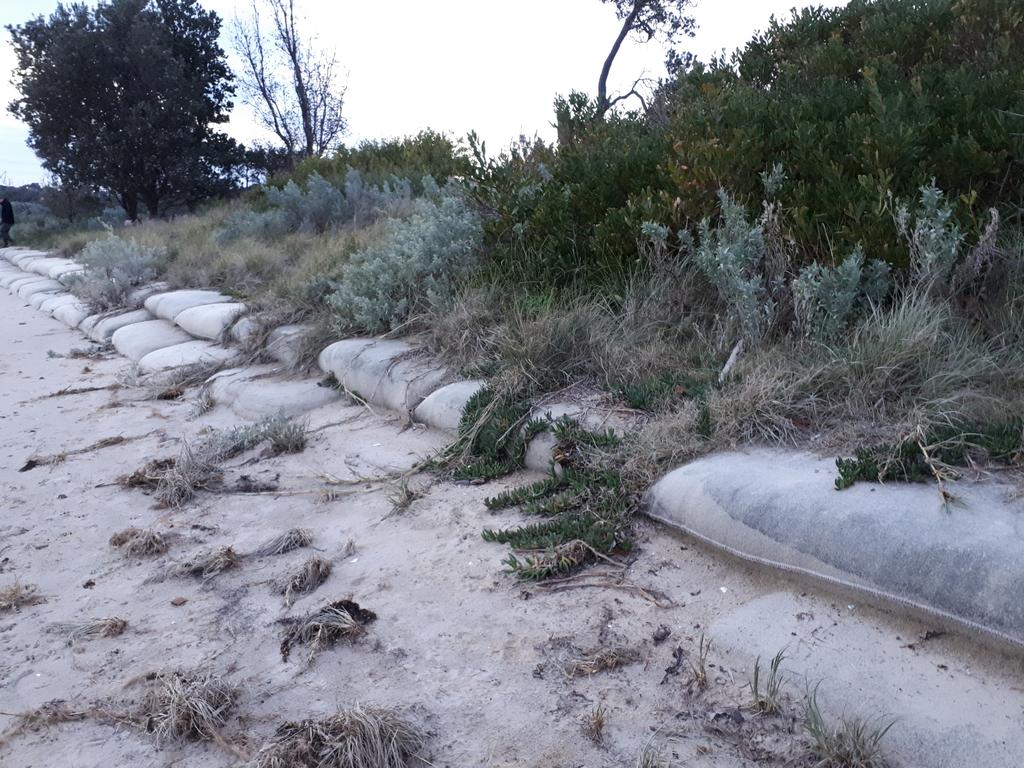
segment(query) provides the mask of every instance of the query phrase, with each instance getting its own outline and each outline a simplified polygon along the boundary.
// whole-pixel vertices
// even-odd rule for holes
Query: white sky
[[[475,129],[495,152],[521,134],[552,137],[552,100],[557,95],[579,89],[594,94],[600,67],[619,29],[612,6],[596,0],[334,0],[296,0],[308,25],[324,46],[334,46],[349,77],[345,112],[351,128],[345,142],[412,134],[427,126],[460,137]],[[698,0],[694,13],[699,25],[696,37],[680,45],[705,59],[714,53],[739,47],[773,15],[786,16],[792,7],[810,4],[800,0]],[[0,172],[16,185],[46,178],[35,155],[25,146],[26,129],[4,110],[0,116]],[[644,72],[655,78],[663,74],[664,51],[656,44],[641,45],[630,42],[623,46],[612,71],[609,89],[626,88]],[[18,24],[38,14],[50,14],[58,0],[0,0],[0,23]],[[227,131],[243,142],[262,137],[246,108],[237,105]],[[248,7],[249,0],[201,0],[202,4],[228,20]],[[7,33],[0,38],[0,69],[10,73],[15,61]],[[0,79],[0,103],[4,108],[16,93],[5,77]],[[816,5],[839,6],[847,0],[819,0]],[[221,43],[230,54],[229,39]]]

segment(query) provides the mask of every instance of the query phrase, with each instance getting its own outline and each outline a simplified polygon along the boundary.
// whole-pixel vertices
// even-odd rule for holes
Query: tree
[[[62,5],[47,19],[41,15],[20,26],[8,26],[18,60],[13,80],[20,94],[8,109],[29,126],[29,144],[43,160],[43,165],[67,187],[93,186],[114,193],[131,220],[137,220],[140,201],[152,217],[170,203],[192,207],[200,200],[231,186],[230,174],[240,152],[233,141],[212,127],[227,121],[233,80],[218,42],[220,17],[201,8],[195,0],[104,0],[92,9],[83,4]]]
[[[81,218],[101,214],[103,207],[103,201],[87,186],[69,186],[64,184],[58,179],[54,177],[51,181],[42,191],[40,202],[47,207],[54,216],[72,223]]]
[[[244,62],[244,70],[240,78],[243,98],[254,110],[257,118],[264,127],[276,135],[289,155],[301,157],[320,156],[336,148],[346,128],[343,110],[345,87],[341,82],[336,54],[323,50],[316,50],[314,38],[303,36],[298,28],[294,0],[262,0],[269,8],[272,24],[270,30],[265,30],[260,23],[260,4],[253,0],[251,17],[247,20],[237,18],[235,22],[235,45]]]
[[[625,39],[632,34],[646,43],[660,36],[667,44],[672,44],[682,36],[693,36],[695,25],[693,17],[685,15],[687,10],[692,7],[694,0],[602,0],[602,2],[614,4],[618,18],[623,22],[619,33],[604,63],[599,77],[597,107],[598,116],[602,116],[615,104],[631,96],[642,98],[636,88],[640,81],[636,81],[630,91],[610,99],[607,92],[607,81],[614,61]],[[673,50],[669,50],[668,63],[670,69],[680,67],[685,58]]]

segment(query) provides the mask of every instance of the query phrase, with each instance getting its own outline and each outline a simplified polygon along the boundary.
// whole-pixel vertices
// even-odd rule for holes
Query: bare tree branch
[[[293,0],[253,0],[250,19],[235,19],[235,45],[244,63],[241,81],[243,98],[254,110],[261,124],[276,135],[290,155],[318,156],[334,148],[347,127],[343,112],[344,86],[339,79],[336,56],[332,52],[316,50],[314,37],[303,37]],[[267,7],[273,21],[272,28],[265,32],[260,25],[260,11]]]

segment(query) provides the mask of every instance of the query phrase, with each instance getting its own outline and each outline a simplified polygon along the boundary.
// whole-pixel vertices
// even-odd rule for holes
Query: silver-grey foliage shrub
[[[729,333],[754,344],[763,338],[775,313],[775,304],[767,289],[761,267],[766,251],[764,231],[760,224],[751,221],[743,207],[722,189],[719,194],[721,206],[721,219],[714,228],[707,219],[699,225],[699,243],[694,254],[694,261],[698,269],[716,288],[726,308],[726,317]]]
[[[933,184],[921,188],[917,209],[912,213],[905,203],[897,207],[896,214],[896,225],[909,246],[912,276],[914,284],[928,290],[939,290],[948,284],[958,260],[964,240],[964,236],[953,216],[952,206],[945,202],[943,192]]]
[[[862,308],[878,304],[889,291],[889,267],[883,262],[874,259],[866,264],[862,250],[858,248],[837,266],[829,267],[814,263],[802,269],[799,275],[792,283],[794,306],[798,328],[806,336],[821,341],[832,340],[848,327]]]
[[[149,248],[132,239],[122,238],[111,232],[107,236],[89,242],[76,258],[85,268],[83,273],[70,279],[69,286],[72,291],[98,311],[103,311],[126,306],[132,290],[154,280],[166,258],[166,252],[162,249]]]
[[[305,183],[305,189],[291,180],[282,188],[267,187],[264,192],[271,209],[263,212],[242,211],[231,217],[216,237],[222,245],[244,237],[263,240],[277,238],[291,233],[300,232],[319,234],[345,226],[366,226],[383,217],[403,215],[408,212],[413,195],[411,183],[405,179],[394,178],[379,187],[365,182],[358,170],[349,168],[341,189],[314,172]],[[436,190],[436,184],[428,178],[423,181],[426,191]]]
[[[442,191],[435,187],[412,205],[413,211],[407,218],[389,220],[386,236],[379,242],[353,254],[334,293],[328,297],[328,305],[343,325],[370,332],[380,332],[396,327],[408,319],[453,296],[457,283],[476,264],[483,235],[480,218],[458,189],[449,187]]]

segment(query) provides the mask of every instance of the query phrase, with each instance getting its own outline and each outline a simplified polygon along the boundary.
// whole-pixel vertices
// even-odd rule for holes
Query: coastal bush
[[[661,166],[670,149],[665,130],[636,115],[611,114],[598,119],[594,103],[581,94],[574,94],[567,99],[558,99],[555,105],[559,139],[557,147],[525,140],[497,158],[488,158],[481,143],[473,141],[475,190],[483,208],[492,214],[488,221],[488,237],[491,246],[488,273],[494,280],[504,280],[538,290],[600,290],[606,287],[620,287],[628,278],[636,259],[636,244],[642,222],[662,218],[657,196],[671,181]]]
[[[410,215],[403,219],[389,219],[385,224],[385,234],[379,241],[352,254],[333,293],[326,298],[328,306],[341,326],[368,332],[383,332],[404,323],[407,319],[451,298],[459,282],[477,262],[482,238],[480,217],[457,188],[449,187],[442,191],[435,188],[430,195],[417,200]]]
[[[427,129],[414,136],[363,142],[354,147],[341,147],[333,156],[306,158],[286,177],[275,180],[274,184],[282,184],[289,179],[302,184],[314,174],[318,174],[340,187],[345,184],[350,170],[356,170],[369,185],[381,186],[396,178],[409,179],[413,192],[418,195],[424,192],[422,180],[426,175],[443,183],[452,178],[468,177],[470,170],[469,156],[464,147],[447,135]]]
[[[69,289],[99,312],[126,306],[132,290],[155,279],[167,256],[165,249],[146,247],[133,239],[120,237],[112,232],[105,237],[90,241],[78,254],[77,259],[85,268],[84,273],[70,278]]]
[[[393,178],[377,186],[366,182],[359,171],[350,168],[337,186],[314,171],[305,182],[305,189],[291,179],[282,187],[267,186],[264,191],[266,210],[241,209],[231,216],[217,235],[218,242],[225,245],[242,238],[262,240],[277,239],[293,233],[320,235],[345,226],[356,228],[370,225],[381,218],[405,215],[409,211],[413,195],[412,183],[405,179]],[[420,188],[428,194],[437,190],[433,179],[426,177],[420,183]]]
[[[759,173],[779,163],[790,180],[778,197],[788,214],[787,232],[807,254],[819,259],[835,251],[848,253],[859,244],[867,256],[904,267],[908,250],[892,226],[894,201],[915,198],[919,188],[931,183],[947,192],[950,207],[967,232],[979,234],[990,206],[1012,210],[1020,205],[1024,179],[1024,60],[1017,53],[1024,44],[1024,17],[1018,4],[999,0],[855,0],[840,8],[807,7],[786,20],[774,20],[733,57],[718,59],[683,73],[675,86],[669,163],[678,195],[678,215],[696,222],[713,213],[714,195],[723,186],[749,207],[760,201]]]

